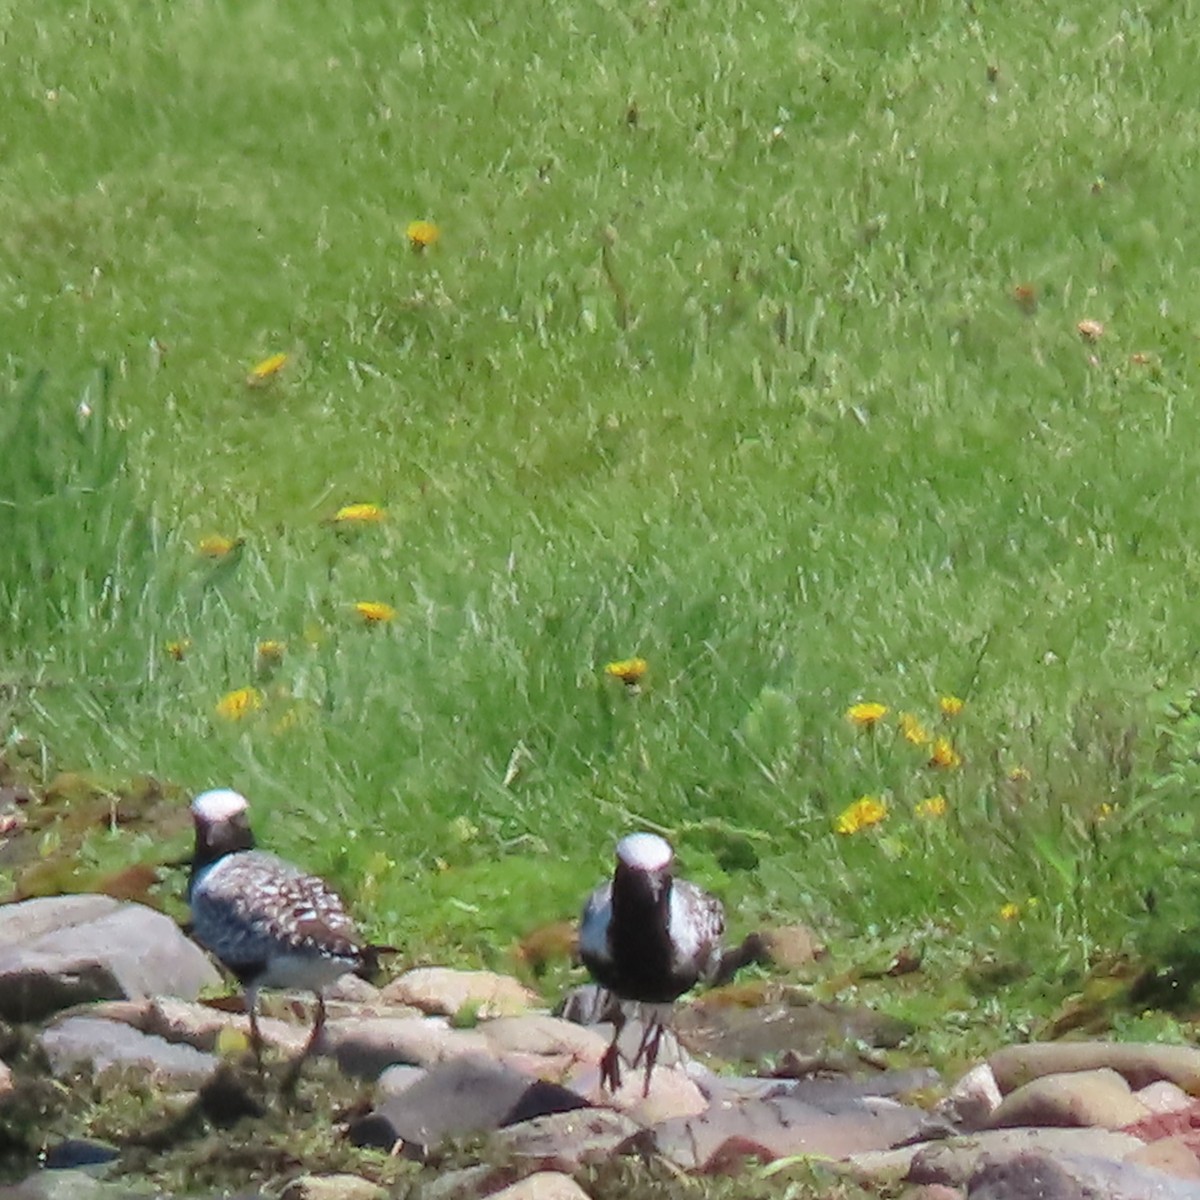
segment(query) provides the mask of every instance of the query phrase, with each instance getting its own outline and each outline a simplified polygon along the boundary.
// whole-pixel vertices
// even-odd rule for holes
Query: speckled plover
[[[621,839],[616,848],[616,865],[612,880],[597,886],[585,905],[580,926],[580,956],[596,981],[621,1000],[640,1003],[646,1028],[631,1065],[635,1070],[644,1056],[646,1067],[644,1091],[648,1094],[652,1072],[672,1003],[700,981],[711,981],[721,968],[724,913],[719,900],[687,881],[673,879],[674,852],[666,839],[650,833],[633,833]],[[601,1084],[614,1091],[621,1086],[618,1044],[625,1020],[623,1013],[616,1019],[613,1040],[601,1061]]]
[[[306,989],[316,994],[317,1006],[310,1038],[285,1078],[285,1091],[294,1087],[303,1064],[318,1042],[325,1020],[324,988],[346,973],[369,969],[379,948],[364,944],[338,896],[320,879],[267,852],[257,850],[247,815],[248,801],[234,790],[220,789],[199,794],[191,804],[195,830],[195,849],[187,892],[195,937],[229,969],[243,987],[250,1020],[251,1044],[261,1073],[262,1041],[257,1019],[258,993],[262,987]]]

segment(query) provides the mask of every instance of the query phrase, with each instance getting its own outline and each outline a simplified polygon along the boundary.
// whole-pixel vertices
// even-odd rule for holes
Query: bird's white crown
[[[649,871],[659,871],[669,866],[673,859],[673,851],[670,845],[663,837],[650,833],[640,832],[625,836],[617,843],[616,852],[618,860],[627,867],[634,870]]]
[[[205,792],[195,797],[191,805],[192,812],[197,819],[207,824],[217,824],[228,821],[248,809],[248,801],[243,795],[230,789],[213,789]]]

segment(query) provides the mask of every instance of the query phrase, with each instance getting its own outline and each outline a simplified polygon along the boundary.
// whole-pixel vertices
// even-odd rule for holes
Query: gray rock
[[[404,1064],[394,1064],[383,1071],[376,1081],[376,1093],[381,1096],[397,1095],[405,1091],[419,1080],[424,1078],[427,1073],[425,1068]]]
[[[386,1068],[394,1064],[429,1066],[466,1054],[489,1055],[490,1049],[487,1039],[476,1030],[451,1029],[443,1017],[401,1018],[374,1017],[333,1021],[325,1027],[325,1045],[335,1057],[342,1071],[355,1077],[375,1079]]]
[[[42,1164],[47,1170],[87,1170],[90,1174],[98,1175],[118,1159],[120,1152],[117,1148],[108,1144],[80,1138],[67,1138],[50,1146],[45,1153]]]
[[[586,1108],[578,1110],[551,1114],[512,1125],[493,1134],[488,1145],[497,1150],[502,1159],[529,1159],[561,1171],[573,1171],[582,1165],[607,1159],[641,1128],[632,1118],[611,1110],[600,1108]]]
[[[1002,1161],[1030,1152],[1043,1152],[1056,1157],[1070,1153],[1074,1153],[1118,1161],[1137,1151],[1144,1143],[1132,1135],[1099,1129],[1082,1128],[1020,1129],[990,1130],[967,1136],[954,1137],[920,1147],[913,1159],[907,1180],[912,1183],[936,1183],[960,1186],[970,1179],[979,1165],[985,1160]]]
[[[1192,1094],[1200,1092],[1200,1050],[1189,1046],[1084,1041],[1075,1042],[1032,1043],[1007,1047],[993,1054],[988,1061],[1001,1091],[1006,1093],[1033,1079],[1052,1074],[1110,1068],[1122,1075],[1134,1089],[1141,1088],[1157,1080],[1166,1079]]]
[[[132,998],[161,994],[194,998],[203,987],[218,983],[220,978],[207,956],[164,915],[142,905],[121,903],[99,896],[71,896],[29,900],[0,908],[0,1019],[35,1022],[71,1005],[98,1000]]]
[[[711,1170],[727,1166],[731,1159],[752,1156],[764,1161],[801,1154],[839,1159],[868,1151],[889,1149],[916,1136],[928,1120],[924,1111],[888,1100],[858,1100],[833,1113],[786,1096],[715,1106],[698,1116],[668,1120],[635,1139],[638,1148],[658,1152],[684,1170]]]
[[[479,1023],[477,1030],[497,1052],[536,1055],[554,1058],[565,1056],[584,1061],[597,1062],[606,1050],[609,1038],[600,1033],[549,1015],[532,1013],[520,1016],[503,1017]]]
[[[490,1200],[589,1200],[588,1194],[568,1175],[553,1171],[539,1171],[491,1194]]]
[[[220,1062],[215,1056],[141,1032],[121,1023],[83,1016],[71,1016],[42,1031],[39,1041],[56,1075],[63,1075],[82,1064],[90,1066],[97,1071],[116,1066],[141,1068],[181,1085],[199,1083],[212,1074]]]
[[[1200,1200],[1200,1183],[1175,1178],[1162,1172],[1111,1159],[1066,1153],[1026,1152],[981,1165],[971,1178],[968,1194],[969,1200]]]
[[[586,1102],[575,1093],[554,1084],[530,1080],[527,1076],[478,1055],[464,1055],[431,1068],[425,1077],[397,1095],[388,1096],[371,1114],[352,1125],[349,1136],[357,1144],[393,1148],[399,1143],[408,1157],[420,1158],[446,1137],[483,1133],[550,1113],[586,1107]]]
[[[955,1084],[948,1095],[938,1104],[937,1111],[951,1121],[970,1131],[986,1126],[1002,1101],[1002,1096],[990,1066],[986,1063],[979,1063],[964,1074]]]
[[[385,1189],[371,1181],[355,1175],[339,1173],[339,1174],[303,1176],[290,1182],[280,1196],[280,1200],[385,1200],[387,1193]]]
[[[162,1194],[149,1190],[136,1190],[118,1182],[97,1180],[83,1170],[51,1170],[36,1172],[14,1186],[0,1186],[0,1200],[153,1200],[167,1200]]]

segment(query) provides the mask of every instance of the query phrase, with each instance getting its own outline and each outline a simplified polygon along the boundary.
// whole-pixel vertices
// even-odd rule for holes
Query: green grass
[[[832,937],[945,936],[1033,961],[1059,981],[1130,936],[1173,843],[1188,840],[1188,748],[1165,713],[1195,685],[1200,247],[1192,3],[1000,4],[680,3],[421,6],[179,3],[155,12],[121,0],[102,7],[0,4],[5,46],[0,213],[0,374],[6,388],[0,584],[12,619],[0,700],[11,742],[41,761],[113,781],[148,772],[191,789],[232,784],[252,796],[264,842],[337,879],[375,933],[427,957],[495,961],[529,927],[573,913],[623,830],[650,825],[676,837],[687,870],[725,895],[740,930],[766,917],[810,919]],[[939,772],[894,731],[901,710],[952,737],[963,766]],[[862,794],[887,797],[888,819],[851,837],[834,833],[836,815]],[[348,537],[327,523],[341,504],[381,502],[389,520]],[[234,723],[213,715],[226,691],[259,686],[265,707]],[[603,676],[605,662],[639,653],[650,663],[640,695]],[[854,730],[843,714],[859,698],[892,706],[875,734]],[[199,559],[195,542],[211,531],[246,540],[225,563]],[[366,629],[350,608],[359,599],[395,605],[395,621]],[[414,217],[436,221],[441,241],[416,254],[404,234]],[[248,388],[247,371],[275,351],[290,360],[266,387]],[[286,640],[283,664],[260,672],[255,644]],[[945,819],[921,822],[913,806],[936,793],[949,801]],[[937,715],[943,693],[968,702],[953,722]],[[1085,317],[1106,323],[1094,345],[1075,331]],[[1037,289],[1034,312],[1014,301],[1018,284]]]

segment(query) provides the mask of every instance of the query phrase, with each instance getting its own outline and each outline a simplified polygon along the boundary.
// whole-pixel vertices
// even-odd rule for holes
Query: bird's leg
[[[613,1018],[614,1030],[612,1041],[600,1061],[601,1087],[614,1094],[621,1086],[620,1063],[618,1043],[626,1021],[626,1017],[623,1008],[618,1005],[617,1010]]]
[[[282,1093],[287,1096],[294,1092],[304,1063],[313,1052],[322,1034],[326,1019],[326,1012],[323,994],[319,990],[316,994],[317,1004],[313,1026],[306,1044],[299,1055],[290,1067],[282,1085]]]
[[[648,1098],[650,1087],[652,1070],[656,1062],[664,1029],[664,1025],[660,1019],[656,1019],[650,1028],[653,1032],[646,1047],[646,1063],[643,1096]]]
[[[263,1042],[257,1018],[257,1004],[258,996],[256,988],[246,988],[244,995],[244,1000],[249,1016],[250,1042],[255,1059],[256,1073],[261,1085],[264,1076],[263,1053]]]

